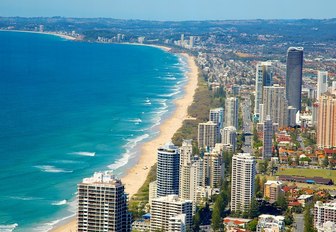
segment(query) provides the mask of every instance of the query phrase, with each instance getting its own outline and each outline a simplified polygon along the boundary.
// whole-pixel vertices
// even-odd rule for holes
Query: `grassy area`
[[[320,169],[310,169],[292,168],[286,169],[280,168],[280,169],[277,173],[277,175],[291,175],[309,177],[315,177],[313,176],[319,177],[328,178],[332,179],[335,184],[336,182],[336,170]]]

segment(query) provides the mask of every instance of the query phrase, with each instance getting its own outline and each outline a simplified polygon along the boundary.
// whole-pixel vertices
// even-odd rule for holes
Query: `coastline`
[[[14,32],[29,33],[40,34],[51,35],[55,36],[68,40],[77,40],[77,38],[67,35],[56,33],[58,32],[45,32],[33,31],[17,30],[0,30],[0,31],[9,32]]]
[[[132,166],[121,178],[122,181],[125,186],[125,191],[129,196],[130,198],[138,191],[145,181],[149,172],[151,166],[153,166],[156,162],[156,149],[167,142],[170,141],[174,134],[182,125],[184,120],[188,118],[188,107],[193,103],[195,91],[198,85],[198,68],[195,62],[195,58],[185,53],[179,54],[187,59],[189,71],[185,75],[187,76],[188,80],[184,88],[184,94],[179,98],[174,101],[175,108],[170,117],[164,120],[162,124],[159,127],[159,134],[151,140],[141,145],[139,157],[137,163]],[[51,230],[53,232],[72,232],[76,231],[76,220],[73,216],[71,219],[65,221]],[[127,44],[139,46],[150,46],[169,51],[172,49],[162,46],[142,44],[135,44],[127,43]]]

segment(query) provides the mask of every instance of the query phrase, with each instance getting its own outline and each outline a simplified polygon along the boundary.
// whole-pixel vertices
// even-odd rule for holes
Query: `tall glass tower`
[[[302,82],[302,78],[303,56],[303,48],[301,47],[289,47],[287,53],[287,59],[286,82],[286,96],[288,101],[288,105],[291,106],[295,107],[298,111],[301,111],[301,100]]]

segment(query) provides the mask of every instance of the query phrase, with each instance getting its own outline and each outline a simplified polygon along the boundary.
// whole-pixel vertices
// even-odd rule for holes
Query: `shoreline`
[[[0,31],[8,32],[12,32],[29,33],[40,34],[51,35],[59,37],[64,39],[74,41],[72,40],[76,40],[78,39],[69,35],[60,34],[56,32],[48,32],[50,31],[46,32],[33,31],[17,30],[10,30],[0,29]]]
[[[169,117],[164,120],[159,127],[159,134],[154,138],[141,145],[137,162],[124,173],[120,178],[125,187],[125,192],[129,195],[129,199],[138,191],[145,181],[152,166],[156,163],[157,158],[156,153],[157,148],[170,141],[174,134],[182,125],[184,120],[188,118],[188,107],[193,103],[195,91],[198,85],[198,68],[195,62],[195,58],[187,53],[180,53],[179,55],[183,56],[187,60],[189,71],[185,73],[187,80],[187,82],[183,88],[184,91],[182,96],[174,100],[175,109],[174,110]],[[76,231],[76,218],[72,217],[71,219],[64,221],[49,231],[54,232],[72,232]],[[139,46],[149,46],[161,49],[167,52],[171,50],[171,48],[157,45],[125,43],[124,44]]]

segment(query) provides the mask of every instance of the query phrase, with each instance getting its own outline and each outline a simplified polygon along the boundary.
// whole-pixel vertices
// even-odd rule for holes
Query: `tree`
[[[318,231],[314,228],[313,221],[313,214],[311,213],[312,205],[311,203],[311,205],[307,205],[304,213],[304,232],[314,232]]]
[[[286,198],[282,193],[278,198],[277,202],[276,200],[276,205],[282,210],[280,211],[285,211],[287,209],[288,205],[288,203]]]
[[[322,165],[324,166],[322,167],[328,167],[329,165],[328,155],[325,155]]]
[[[218,206],[216,205],[215,205],[212,213],[211,224],[212,229],[215,231],[219,231],[221,230],[223,226],[222,219],[220,215],[220,210]]]
[[[292,224],[294,222],[294,218],[292,212],[288,209],[287,209],[285,214],[285,218],[284,221],[287,226]]]
[[[255,198],[253,198],[251,202],[249,213],[249,218],[253,219],[254,218],[258,217],[259,213],[259,207],[257,202]]]
[[[258,218],[256,218],[254,219],[247,224],[247,229],[250,231],[256,231],[258,223]]]
[[[262,192],[260,185],[261,181],[259,175],[257,175],[256,178],[254,186],[255,190],[255,193],[256,197],[260,198],[261,196],[262,198],[261,190]]]

